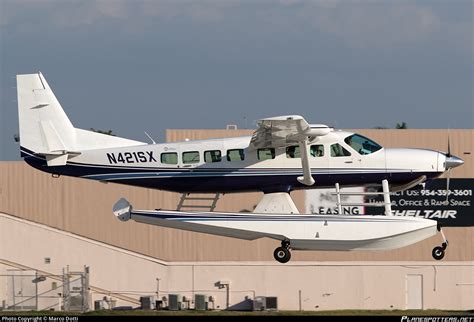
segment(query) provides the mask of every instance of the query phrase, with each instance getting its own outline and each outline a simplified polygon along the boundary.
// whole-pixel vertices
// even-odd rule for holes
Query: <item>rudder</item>
[[[17,87],[19,122],[20,140],[22,156],[26,153],[45,156],[48,166],[66,165],[68,159],[81,154],[80,150],[89,150],[130,146],[143,145],[143,142],[136,141],[75,128],[70,121],[56,97],[41,73],[33,74],[17,75]]]
[[[40,72],[37,74],[17,75],[17,87],[20,141],[22,148],[41,154],[62,154],[66,151],[70,151],[74,150],[75,129],[46,81]]]

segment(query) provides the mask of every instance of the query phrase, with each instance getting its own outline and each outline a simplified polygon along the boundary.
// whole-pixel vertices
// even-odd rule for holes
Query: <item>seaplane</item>
[[[113,212],[118,219],[124,221],[133,220],[141,223],[249,240],[267,237],[282,243],[274,250],[274,258],[283,264],[291,259],[291,250],[329,250],[333,251],[372,250],[387,250],[406,246],[418,242],[441,232],[443,243],[432,250],[433,257],[438,260],[444,257],[448,243],[437,221],[421,218],[393,216],[391,209],[390,193],[414,187],[442,175],[463,164],[463,160],[450,154],[449,141],[447,153],[424,149],[389,149],[360,134],[342,131],[322,124],[310,124],[300,115],[277,116],[260,120],[252,136],[189,141],[170,143],[147,143],[76,128],[72,124],[41,72],[33,74],[17,75],[17,88],[21,157],[32,167],[57,176],[62,175],[177,192],[186,196],[192,193],[231,193],[257,191],[265,193],[252,213],[203,211],[165,210],[137,210],[123,197],[113,207]],[[325,188],[334,187],[339,214],[327,215],[300,214],[290,195],[294,190]],[[361,192],[357,194],[382,194],[384,211],[379,215],[343,215],[341,195],[352,194],[341,189],[354,186],[379,187],[375,192]],[[363,203],[358,206],[370,206]]]

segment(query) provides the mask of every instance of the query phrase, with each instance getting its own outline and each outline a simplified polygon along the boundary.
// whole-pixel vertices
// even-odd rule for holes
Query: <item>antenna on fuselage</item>
[[[150,135],[145,131],[144,130],[145,135],[151,140],[152,144],[156,144],[156,143]]]

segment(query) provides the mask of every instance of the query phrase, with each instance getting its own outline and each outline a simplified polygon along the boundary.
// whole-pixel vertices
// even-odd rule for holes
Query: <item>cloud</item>
[[[305,10],[302,16],[312,26],[321,31],[339,38],[351,45],[356,47],[373,46],[383,46],[416,41],[425,38],[438,29],[440,25],[440,20],[430,7],[411,4],[397,3],[380,3],[373,2],[365,4],[354,4],[340,3],[331,7],[319,7],[316,5],[311,5],[311,10]]]
[[[100,16],[116,18],[123,18],[127,16],[127,2],[124,0],[97,0],[95,3],[95,7],[97,10]]]
[[[292,34],[304,32],[311,32],[325,34],[341,41],[350,47],[360,48],[369,47],[387,47],[413,43],[430,37],[437,32],[452,34],[465,34],[457,37],[472,39],[472,16],[470,21],[460,23],[443,21],[430,4],[404,1],[382,1],[372,0],[358,1],[324,0],[314,1],[304,0],[252,1],[164,1],[144,0],[140,1],[122,0],[91,0],[83,2],[76,1],[34,0],[13,1],[3,0],[0,28],[22,24],[28,25],[21,30],[34,32],[30,22],[32,15],[34,23],[53,24],[63,28],[73,28],[83,25],[92,25],[112,22],[133,25],[130,29],[136,32],[143,30],[152,23],[162,22],[185,21],[194,24],[207,24],[219,28],[233,24],[234,28],[248,34],[285,33]],[[457,41],[461,46],[464,41]]]
[[[274,32],[293,32],[294,36],[303,31],[310,31],[318,35],[324,34],[339,40],[351,47],[365,47],[369,46],[382,47],[415,42],[429,37],[440,29],[442,22],[439,16],[431,6],[403,1],[394,2],[373,0],[357,1],[329,0],[310,1],[306,0],[280,0],[277,4],[273,3],[266,6],[260,6],[256,11],[254,24],[260,24],[258,30],[269,31],[272,27]],[[446,23],[443,27],[449,27]]]

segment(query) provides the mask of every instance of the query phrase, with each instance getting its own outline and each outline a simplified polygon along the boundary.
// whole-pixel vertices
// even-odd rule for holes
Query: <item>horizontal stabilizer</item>
[[[45,157],[47,162],[48,167],[49,166],[59,166],[66,165],[69,158],[77,156],[81,154],[81,152],[73,151],[62,150],[58,151],[51,151],[43,153],[39,152],[34,153],[34,155],[39,156]]]
[[[68,158],[68,154],[62,154],[60,155],[46,155],[46,159],[48,167],[49,166],[61,166],[66,165]]]

